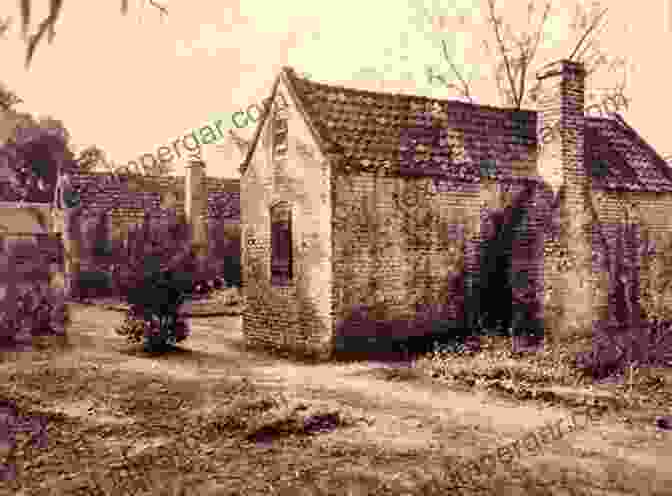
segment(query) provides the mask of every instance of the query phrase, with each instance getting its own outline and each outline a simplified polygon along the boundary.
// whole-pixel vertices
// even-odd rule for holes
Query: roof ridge
[[[316,82],[306,78],[300,78],[291,70],[292,77],[307,86],[322,87],[333,90],[345,91],[358,94],[365,96],[384,98],[397,98],[408,99],[409,101],[418,100],[433,103],[440,103],[461,106],[468,108],[482,108],[505,112],[523,112],[538,115],[538,110],[526,109],[518,109],[511,107],[501,107],[484,104],[465,102],[458,100],[446,99],[396,92],[383,92],[344,86],[340,85]]]

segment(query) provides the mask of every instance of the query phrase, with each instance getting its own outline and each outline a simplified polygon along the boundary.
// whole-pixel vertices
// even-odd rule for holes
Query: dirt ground
[[[498,463],[492,474],[460,485],[448,474],[459,460],[475,459],[523,438],[529,432],[571,416],[571,409],[540,400],[519,401],[436,381],[415,372],[410,365],[368,362],[309,365],[244,350],[239,317],[192,318],[192,335],[170,354],[152,357],[113,333],[123,314],[75,304],[68,346],[4,355],[0,364],[0,398],[16,403],[20,418],[45,418],[47,447],[33,447],[31,433],[17,432],[15,446],[0,453],[16,471],[15,477],[0,482],[0,494],[49,495],[161,494],[230,495],[340,495],[493,494],[536,495],[549,494],[672,495],[672,432],[661,432],[649,420],[662,412],[631,412],[630,417],[608,412],[578,432],[566,433],[535,454],[524,449],[510,464]]]

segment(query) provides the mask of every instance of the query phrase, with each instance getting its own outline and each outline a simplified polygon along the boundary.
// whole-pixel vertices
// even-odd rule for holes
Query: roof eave
[[[301,94],[296,87],[294,80],[294,69],[285,65],[275,80],[271,94],[271,103],[275,99],[278,85],[281,78],[288,90],[291,98],[298,112],[308,127],[312,137],[316,144],[321,155],[324,157],[328,156],[326,152],[327,146],[316,125],[305,107]],[[254,135],[251,145],[245,158],[241,165],[241,176],[246,173],[249,163],[255,151],[260,135],[265,123],[266,119],[270,112],[265,112],[263,117],[260,121]]]
[[[246,174],[251,157],[253,156],[262,130],[270,113],[268,110],[270,109],[274,101],[281,75],[278,75],[275,80],[272,87],[271,92],[268,109],[263,109],[265,110],[255,130],[250,146],[244,159],[240,166],[241,177]]]

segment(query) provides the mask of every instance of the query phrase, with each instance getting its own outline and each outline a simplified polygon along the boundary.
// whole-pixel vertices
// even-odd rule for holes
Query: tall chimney
[[[185,203],[185,210],[186,218],[191,230],[192,245],[197,249],[202,258],[205,252],[205,248],[207,244],[207,233],[205,223],[205,218],[207,206],[207,190],[205,180],[205,162],[199,159],[195,158],[190,160],[186,166],[185,191],[186,202]]]
[[[593,304],[595,283],[592,264],[592,228],[589,192],[591,182],[584,166],[584,95],[586,74],[583,64],[566,60],[562,60],[544,67],[537,75],[542,87],[538,116],[539,145],[538,164],[539,175],[551,186],[556,196],[562,187],[565,191],[560,197],[559,212],[562,228],[556,253],[566,252],[573,261],[568,269],[553,269],[557,261],[547,257],[544,262],[546,267],[545,276],[555,280],[557,302],[563,310],[560,324],[561,332],[592,332],[595,315]]]
[[[583,64],[566,60],[562,60],[547,65],[540,70],[536,77],[541,81],[542,89],[537,120],[539,150],[538,165],[540,176],[550,184],[556,194],[561,185],[581,187],[586,181],[583,164],[585,71]]]

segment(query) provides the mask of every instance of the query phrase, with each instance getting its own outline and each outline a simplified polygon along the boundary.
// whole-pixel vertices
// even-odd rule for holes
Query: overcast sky
[[[130,0],[129,15],[120,15],[120,0],[66,0],[53,45],[40,45],[30,70],[24,68],[25,46],[21,40],[18,19],[18,0],[0,0],[0,16],[13,16],[16,21],[6,40],[0,40],[1,79],[26,102],[16,109],[63,120],[78,148],[96,143],[115,161],[122,164],[220,118],[231,128],[231,114],[267,97],[273,80],[283,65],[291,65],[298,73],[309,73],[312,80],[361,88],[453,99],[451,91],[427,82],[425,67],[428,63],[448,75],[450,67],[442,60],[440,39],[447,40],[457,64],[471,80],[477,103],[499,105],[493,81],[491,60],[480,46],[485,30],[477,0],[343,0],[336,2],[286,0],[278,3],[267,0],[158,0],[170,10],[163,21],[158,11],[143,0]],[[600,44],[610,54],[629,58],[627,95],[631,100],[624,117],[660,154],[672,153],[672,144],[667,142],[668,126],[666,116],[672,109],[667,92],[672,82],[665,56],[672,46],[672,0],[648,0],[644,2],[610,2],[609,24]],[[575,41],[568,28],[572,12],[556,8],[547,28],[546,38],[537,55],[535,67],[568,55]],[[203,149],[210,176],[237,177],[238,159],[209,145]],[[516,26],[525,27],[525,16],[520,22],[513,16],[524,11],[524,0],[506,0],[505,16]],[[47,0],[32,0],[36,5],[34,28],[46,12]],[[252,136],[252,125],[239,131],[244,138]],[[465,17],[465,28],[457,30],[459,16]]]

